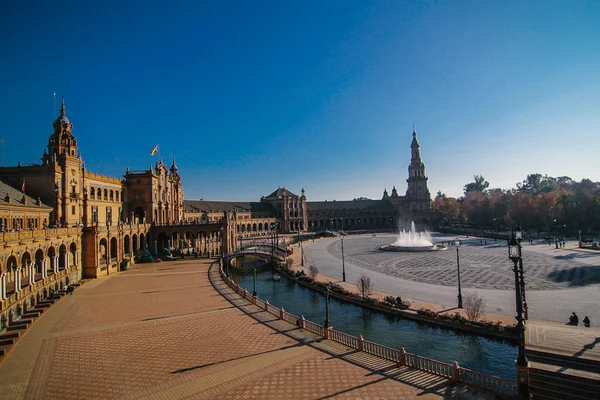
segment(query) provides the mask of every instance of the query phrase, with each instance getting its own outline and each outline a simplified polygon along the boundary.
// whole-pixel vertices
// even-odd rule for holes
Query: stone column
[[[59,257],[58,255],[55,255],[54,258],[53,273],[56,274],[58,273],[59,265],[58,263]]]
[[[42,262],[42,279],[45,279],[47,276],[47,260],[45,257]]]
[[[4,273],[0,275],[0,300],[3,300],[7,298],[6,293],[6,274]]]
[[[64,256],[64,260],[65,270],[68,270],[69,266],[69,260],[68,256],[69,252],[65,252],[63,256]]]
[[[74,253],[74,265],[77,266],[79,265],[78,260],[79,253],[77,249]]]
[[[15,271],[15,292],[20,292],[21,290],[21,268],[17,268]]]
[[[35,282],[35,265],[32,261],[29,265],[28,270],[29,268],[29,285],[33,285]]]

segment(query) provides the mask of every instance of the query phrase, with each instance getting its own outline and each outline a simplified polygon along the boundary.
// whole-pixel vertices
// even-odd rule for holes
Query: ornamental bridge
[[[250,244],[252,245],[243,246],[225,255],[224,256],[226,263],[230,263],[234,259],[238,257],[250,255],[255,255],[263,257],[269,260],[284,261],[286,256],[286,248],[278,246],[273,246],[266,244]]]

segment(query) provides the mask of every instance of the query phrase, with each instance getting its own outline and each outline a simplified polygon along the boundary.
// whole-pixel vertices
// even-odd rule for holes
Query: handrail
[[[322,337],[327,337],[333,341],[378,357],[406,366],[452,380],[479,387],[499,394],[512,396],[518,394],[518,388],[516,382],[459,367],[457,363],[449,364],[405,352],[403,348],[399,350],[355,337],[330,328],[326,330],[324,326],[298,317],[270,304],[269,302],[253,296],[248,291],[232,281],[220,267],[220,275],[227,285],[245,298],[255,302],[262,309],[284,320]]]

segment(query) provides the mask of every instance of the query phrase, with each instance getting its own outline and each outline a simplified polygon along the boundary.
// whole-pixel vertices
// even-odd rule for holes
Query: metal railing
[[[226,284],[247,300],[254,301],[257,306],[279,318],[298,326],[308,331],[346,346],[396,363],[400,366],[405,366],[455,381],[478,387],[503,395],[513,396],[518,394],[517,383],[497,377],[462,368],[456,362],[452,364],[445,363],[409,353],[402,348],[400,350],[392,348],[359,338],[334,330],[330,326],[328,330],[324,326],[286,312],[283,308],[274,307],[269,302],[256,297],[227,277],[222,269],[220,269],[221,277]]]

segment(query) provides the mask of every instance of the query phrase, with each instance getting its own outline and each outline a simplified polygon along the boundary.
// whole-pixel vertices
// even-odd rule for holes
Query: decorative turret
[[[48,148],[48,154],[43,154],[42,161],[45,163],[55,160],[57,156],[64,154],[68,156],[75,157],[77,156],[77,144],[75,139],[71,132],[73,127],[66,115],[66,110],[63,95],[60,115],[53,123],[54,133],[49,137]]]
[[[407,181],[408,185],[407,187],[406,196],[409,201],[409,205],[413,211],[418,211],[423,212],[429,210],[431,201],[430,194],[427,184],[428,179],[426,175],[425,165],[421,159],[420,150],[420,146],[414,126],[412,134],[413,138],[411,144],[411,161],[408,169],[409,175]]]
[[[383,199],[388,199],[389,197],[389,195],[387,191],[387,188],[384,189],[382,200]]]
[[[391,197],[398,197],[398,193],[396,187],[395,189],[395,185],[394,185],[392,190]]]
[[[306,198],[305,194],[305,190],[303,187],[301,190],[301,197],[304,201]]]
[[[173,156],[172,164],[170,168],[171,176],[178,176],[178,167],[176,166],[174,157]]]

